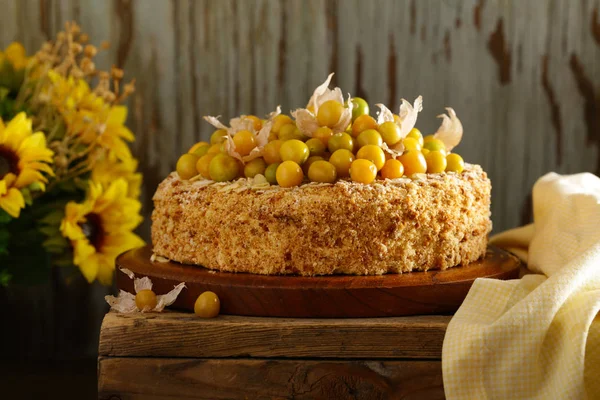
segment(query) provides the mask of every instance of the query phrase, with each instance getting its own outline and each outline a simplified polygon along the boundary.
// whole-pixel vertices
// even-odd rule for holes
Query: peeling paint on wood
[[[476,5],[473,10],[473,21],[474,25],[477,30],[477,31],[481,31],[481,22],[482,16],[481,18],[482,8],[483,8],[485,4],[485,0],[478,0],[477,4]]]
[[[451,48],[450,35],[450,31],[448,30],[447,29],[444,38],[444,52],[446,60],[449,64],[451,61]]]
[[[579,92],[584,99],[584,115],[587,131],[587,144],[593,144],[600,147],[600,97],[596,91],[594,83],[587,75],[581,62],[576,54],[572,54],[570,60],[570,67],[573,75],[576,81]],[[596,173],[600,175],[600,156],[597,161]]]
[[[600,45],[600,23],[598,15],[598,8],[594,8],[591,18],[591,29],[592,35],[598,45]]]
[[[544,55],[542,63],[542,73],[541,82],[548,100],[551,111],[551,119],[555,134],[556,134],[556,161],[559,166],[562,162],[563,147],[562,136],[562,123],[559,104],[556,98],[555,92],[548,78],[548,71],[549,59],[548,55]]]
[[[497,22],[495,31],[490,35],[488,43],[488,49],[492,56],[498,64],[499,75],[499,79],[502,84],[505,85],[509,83],[511,79],[510,73],[511,63],[511,55],[505,40],[503,20],[501,17]]]

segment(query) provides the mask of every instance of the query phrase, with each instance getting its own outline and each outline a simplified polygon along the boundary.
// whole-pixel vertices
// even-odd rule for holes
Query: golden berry
[[[321,156],[312,156],[307,159],[307,160],[302,166],[303,173],[307,176],[309,171],[310,167],[315,161],[323,160],[325,159]]]
[[[256,132],[260,131],[262,127],[262,120],[256,116],[252,115],[247,115],[243,117],[246,119],[248,119],[253,121],[253,127]]]
[[[206,291],[201,294],[197,299],[194,305],[194,313],[198,316],[202,318],[213,318],[219,315],[220,311],[220,299],[215,293],[210,291]]]
[[[362,132],[368,129],[377,129],[378,125],[375,119],[369,115],[362,115],[357,117],[355,121],[353,122],[352,127],[352,137],[356,137]]]
[[[340,149],[331,154],[329,161],[336,168],[336,172],[338,177],[345,177],[349,176],[350,167],[355,158],[354,154],[350,151],[346,149]]]
[[[326,147],[322,141],[320,139],[316,138],[311,138],[305,142],[309,150],[310,154],[310,156],[320,156],[325,153]]]
[[[410,137],[411,138],[407,137],[408,138],[403,139],[402,143],[403,143],[405,149],[411,151],[420,151],[421,149],[421,145],[420,145],[418,140],[414,138]]]
[[[308,158],[310,153],[308,147],[305,143],[297,139],[294,139],[283,142],[280,148],[280,156],[282,161],[292,161],[300,165],[304,163]]]
[[[227,154],[222,153],[214,156],[209,165],[209,172],[211,179],[217,182],[222,182],[231,181],[239,177],[240,173],[240,165],[237,159]]]
[[[278,167],[276,171],[276,179],[278,184],[283,187],[292,187],[297,186],[301,184],[304,177],[303,171],[299,165],[293,161],[288,160],[281,163]]]
[[[350,170],[350,174],[352,181],[361,183],[368,184],[374,181],[376,177],[377,173],[377,169],[375,165],[371,161],[364,159],[357,159],[352,162]]]
[[[375,145],[381,147],[383,142],[382,138],[379,132],[373,129],[367,129],[359,134],[356,140],[358,144],[359,148],[368,145]]]
[[[198,173],[196,169],[196,164],[199,158],[199,157],[194,154],[186,153],[181,156],[177,161],[176,170],[182,180],[187,180],[197,175]]]
[[[248,162],[244,167],[244,176],[247,178],[253,178],[259,174],[264,175],[267,165],[264,159],[259,157]]]
[[[275,133],[275,134],[279,134],[281,127],[288,124],[293,124],[293,120],[287,115],[282,114],[278,114],[273,120],[271,131]]]
[[[136,307],[141,311],[151,311],[156,307],[157,303],[157,296],[152,290],[146,289],[145,290],[141,290],[136,294],[135,299]]]
[[[412,130],[408,133],[407,137],[413,138],[417,140],[419,143],[421,147],[422,147],[424,143],[424,139],[422,134],[421,134],[420,130],[416,128],[412,128]]]
[[[322,126],[327,126],[333,128],[339,121],[343,111],[344,111],[344,106],[340,102],[333,100],[329,100],[320,105],[318,110],[316,118],[319,125]]]
[[[278,140],[274,140],[267,143],[263,150],[263,156],[265,161],[269,164],[278,163],[282,162],[280,154],[280,148],[284,141]]]
[[[276,171],[280,163],[273,163],[275,164],[270,164],[265,170],[264,176],[270,184],[277,184],[276,175]]]
[[[199,158],[196,164],[196,168],[197,172],[205,178],[208,179],[212,179],[210,178],[209,167],[210,163],[216,154],[211,154],[209,153]]]
[[[401,133],[400,128],[394,121],[388,121],[381,124],[377,129],[381,136],[384,142],[389,146],[393,146],[401,140]]]
[[[427,165],[426,160],[423,154],[419,151],[407,151],[397,159],[403,164],[404,168],[404,174],[409,177],[416,173],[426,173],[427,169]]]
[[[368,103],[363,99],[359,97],[355,97],[351,99],[352,111],[352,121],[356,120],[359,116],[364,115],[368,115],[370,111]]]
[[[328,143],[328,150],[332,153],[340,149],[346,149],[350,151],[354,150],[354,141],[352,137],[348,134],[344,132],[340,132],[342,133],[337,133],[333,135],[330,139]]]
[[[313,134],[313,138],[316,138],[321,140],[326,147],[328,146],[328,143],[330,139],[333,135],[333,131],[329,127],[323,126],[317,129]]]
[[[210,144],[215,145],[213,144],[218,144],[223,143],[226,139],[227,134],[226,130],[222,129],[217,129],[219,130],[214,131],[210,139]]]
[[[440,173],[446,170],[447,163],[445,154],[437,150],[431,151],[426,155],[427,168],[427,173]]]
[[[383,167],[380,172],[383,179],[396,179],[402,177],[404,173],[404,168],[403,164],[399,161],[395,159],[390,159],[385,162]]]
[[[433,138],[424,142],[423,147],[431,151],[440,151],[444,153],[445,154],[447,153],[446,150],[445,144],[440,140],[435,138]]]
[[[379,146],[375,145],[367,145],[360,148],[357,153],[356,156],[357,159],[365,159],[371,161],[376,167],[378,171],[383,167],[386,160],[385,155],[383,151]]]
[[[247,130],[241,130],[237,132],[233,137],[233,141],[235,145],[235,150],[242,156],[246,156],[255,148],[257,144],[255,135],[251,132]]]
[[[313,182],[331,183],[335,182],[337,175],[336,169],[334,165],[327,161],[321,160],[316,160],[310,165],[308,172],[308,178]]]
[[[463,158],[459,155],[455,153],[452,153],[447,155],[446,160],[447,162],[446,171],[451,172],[462,173],[465,167],[465,164]]]
[[[193,153],[201,147],[205,146],[209,146],[210,148],[210,144],[206,142],[202,141],[200,141],[193,145],[188,151],[188,153]]]

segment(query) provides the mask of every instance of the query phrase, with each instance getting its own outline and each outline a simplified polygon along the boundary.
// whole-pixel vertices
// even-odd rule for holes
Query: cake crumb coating
[[[468,165],[463,173],[424,174],[416,179],[404,178],[380,181],[367,185],[342,180],[332,184],[309,184],[287,189],[276,186],[252,186],[252,179],[223,184],[204,181],[183,181],[174,172],[160,184],[153,198],[155,207],[152,216],[152,240],[155,254],[186,264],[200,265],[213,270],[271,275],[294,274],[307,276],[336,274],[373,275],[448,268],[473,262],[485,255],[491,225],[490,214],[491,184],[485,172],[478,165]]]

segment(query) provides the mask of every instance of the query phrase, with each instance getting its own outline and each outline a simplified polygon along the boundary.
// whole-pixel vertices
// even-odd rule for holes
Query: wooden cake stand
[[[214,291],[221,299],[221,314],[249,316],[335,318],[404,316],[408,315],[452,313],[458,309],[476,278],[514,279],[518,277],[521,263],[514,255],[490,245],[484,258],[471,264],[442,271],[437,270],[376,276],[328,276],[312,277],[290,276],[269,276],[240,273],[217,272],[196,266],[183,265],[175,262],[150,262],[152,251],[150,245],[127,252],[118,257],[116,280],[118,288],[133,293],[133,280],[118,269],[126,268],[134,272],[137,277],[149,276],[154,285],[153,290],[158,294],[166,293],[181,281],[187,284],[172,307],[192,311],[196,299],[203,291]]]

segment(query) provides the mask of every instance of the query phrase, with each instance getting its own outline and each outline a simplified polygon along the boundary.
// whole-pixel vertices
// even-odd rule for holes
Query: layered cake
[[[358,97],[344,100],[340,88],[328,89],[331,76],[314,92],[306,107],[285,115],[278,109],[263,120],[251,115],[234,118],[226,126],[213,116],[205,119],[217,128],[209,143],[199,142],[178,160],[177,169],[160,184],[155,194],[152,218],[153,253],[170,260],[222,271],[262,274],[294,274],[307,276],[339,274],[370,275],[449,268],[468,264],[485,255],[488,235],[491,229],[490,212],[491,183],[480,166],[465,163],[453,150],[462,138],[463,128],[453,109],[448,108],[436,133],[423,137],[415,125],[423,104],[420,97],[411,104],[403,99],[397,115],[379,103],[376,119],[370,116],[368,104]]]

